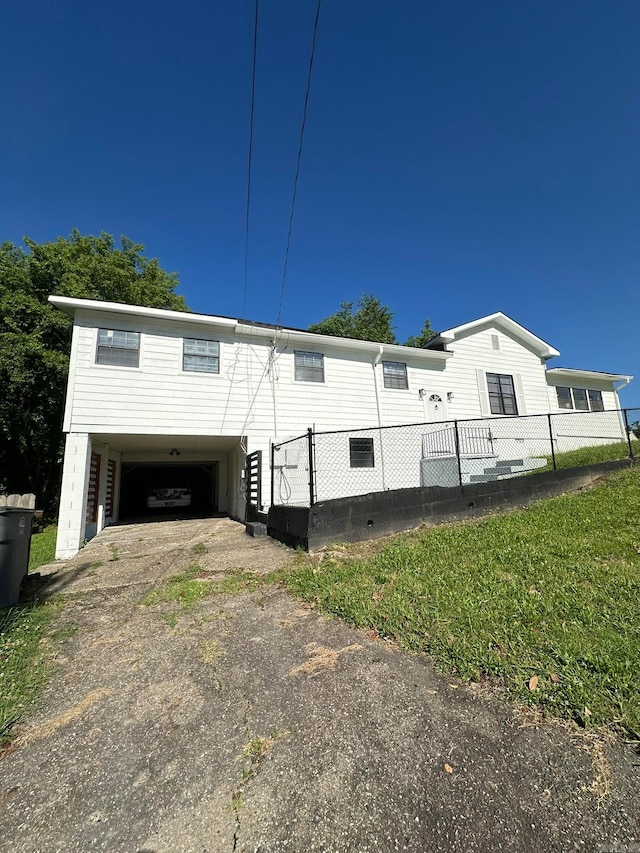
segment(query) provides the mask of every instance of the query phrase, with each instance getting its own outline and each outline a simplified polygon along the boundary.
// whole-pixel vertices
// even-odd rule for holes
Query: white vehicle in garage
[[[190,488],[176,487],[168,488],[152,488],[147,495],[147,507],[150,509],[156,509],[178,507],[187,507],[191,505],[191,492]]]

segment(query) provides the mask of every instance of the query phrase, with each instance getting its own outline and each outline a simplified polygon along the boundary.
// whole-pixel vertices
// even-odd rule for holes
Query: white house
[[[598,413],[620,409],[617,390],[631,380],[630,376],[546,367],[558,351],[501,312],[441,333],[424,349],[332,337],[229,318],[54,296],[49,301],[74,319],[69,379],[63,429],[66,437],[56,557],[70,557],[104,526],[119,519],[149,515],[157,501],[169,496],[174,510],[191,501],[190,509],[244,518],[246,457],[255,451],[262,451],[262,480],[269,484],[269,448],[312,427],[317,431],[348,430],[403,424],[429,425],[450,419],[490,418],[552,413],[566,410]],[[610,439],[624,437],[624,426],[615,414]],[[269,504],[269,488],[264,489],[262,503]]]

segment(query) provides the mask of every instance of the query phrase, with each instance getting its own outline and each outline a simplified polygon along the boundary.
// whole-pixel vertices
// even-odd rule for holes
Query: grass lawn
[[[32,535],[29,563],[29,571],[33,571],[43,564],[53,561],[55,558],[55,549],[57,530],[56,525],[51,525],[45,529],[42,533]]]
[[[629,457],[629,446],[627,441],[585,447],[574,450],[555,453],[557,469],[579,467],[609,461],[623,459]],[[533,474],[548,470],[553,470],[552,457],[548,456],[546,466],[532,470],[527,474]],[[640,442],[632,442],[634,455],[640,456]]]
[[[57,615],[62,605],[56,601],[38,602],[0,610],[0,747],[10,740],[12,728],[33,705],[50,674],[57,643],[63,636],[56,630]]]
[[[355,625],[367,627],[409,649],[429,653],[441,669],[475,681],[487,677],[507,687],[513,698],[588,725],[613,724],[637,740],[640,736],[640,471],[629,469],[583,492],[546,500],[524,510],[482,520],[426,529],[365,545],[343,546],[327,553],[321,563],[309,555],[285,579],[292,592]]]
[[[10,739],[12,728],[32,706],[49,676],[57,642],[62,637],[57,630],[57,615],[61,607],[59,601],[36,601],[0,610],[0,747]],[[56,528],[52,525],[42,533],[32,536],[29,569],[34,570],[39,566],[54,559]]]

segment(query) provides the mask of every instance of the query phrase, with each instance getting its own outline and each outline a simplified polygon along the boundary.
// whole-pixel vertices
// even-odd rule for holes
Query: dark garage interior
[[[217,464],[164,464],[130,463],[122,465],[119,514],[120,520],[168,518],[187,518],[207,516],[217,512],[216,478]],[[190,494],[190,502],[188,506],[148,507],[148,497],[156,490],[170,490],[172,489],[187,490]]]

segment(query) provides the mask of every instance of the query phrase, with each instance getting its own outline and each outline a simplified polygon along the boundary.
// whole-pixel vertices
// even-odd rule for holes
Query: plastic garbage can
[[[21,584],[28,571],[32,525],[35,510],[12,507],[0,507],[0,608],[14,605],[18,603]]]

